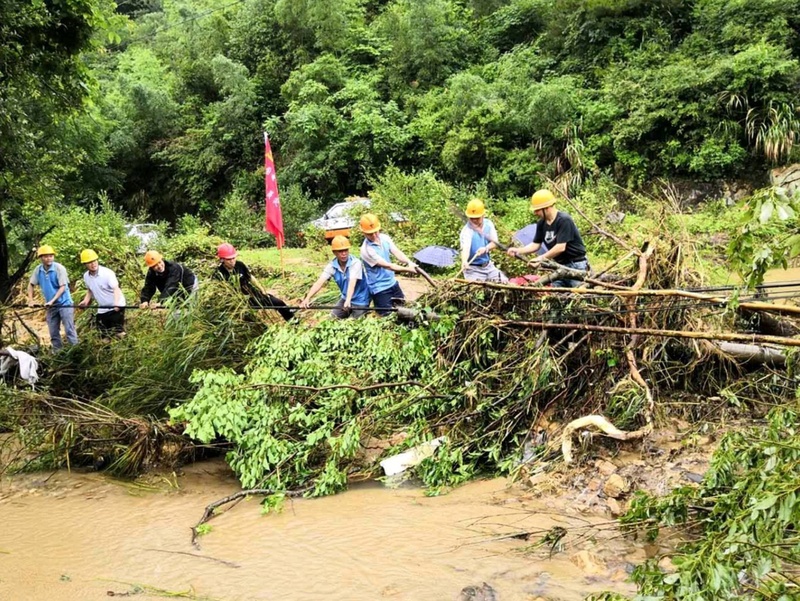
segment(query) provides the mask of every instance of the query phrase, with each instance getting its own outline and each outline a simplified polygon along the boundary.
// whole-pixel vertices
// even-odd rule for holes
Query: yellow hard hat
[[[98,260],[98,256],[96,252],[92,249],[84,249],[80,254],[80,262],[83,264],[89,263]]]
[[[49,245],[43,245],[38,248],[37,255],[39,257],[46,255],[55,255],[56,253],[53,247]]]
[[[333,238],[331,245],[331,251],[338,251],[348,249],[352,246],[348,238],[342,235],[338,235]]]
[[[466,209],[466,215],[471,218],[476,218],[484,216],[486,212],[484,202],[478,198],[474,198],[468,202]]]
[[[146,266],[150,268],[158,264],[163,258],[161,254],[157,251],[153,250],[150,250],[145,253],[144,260]]]
[[[554,205],[556,202],[556,198],[550,190],[544,189],[540,189],[531,196],[531,207],[534,211],[547,208]]]
[[[367,213],[362,215],[360,219],[360,228],[362,232],[366,234],[370,234],[379,231],[381,228],[380,223],[377,216],[371,213]]]

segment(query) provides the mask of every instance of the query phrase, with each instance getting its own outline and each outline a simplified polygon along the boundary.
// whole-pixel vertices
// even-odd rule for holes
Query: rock
[[[606,566],[599,557],[587,550],[583,550],[576,553],[570,557],[570,561],[583,571],[584,576],[602,575],[606,573]]]
[[[602,481],[598,478],[594,478],[588,482],[586,489],[590,491],[599,491],[602,485]]]
[[[786,167],[778,168],[771,170],[770,175],[770,181],[773,186],[778,186],[786,188],[787,193],[791,194],[800,187],[800,164],[796,163]]]
[[[625,220],[626,214],[622,212],[618,211],[611,211],[606,215],[605,220],[610,224],[620,224]]]
[[[539,485],[547,480],[548,475],[543,472],[530,476],[529,481],[529,485],[534,488],[535,488]]]
[[[619,501],[614,498],[607,498],[607,506],[610,512],[613,517],[617,517],[623,514],[624,510],[622,506]]]
[[[614,582],[626,582],[629,578],[629,573],[624,569],[618,569],[610,576],[610,580]]]
[[[603,492],[610,498],[617,498],[621,496],[629,490],[629,484],[623,477],[618,474],[612,474],[606,482],[603,488]]]
[[[457,598],[457,601],[498,601],[498,597],[496,592],[491,586],[484,582],[481,587],[475,586],[468,586],[463,588]]]
[[[676,567],[672,561],[670,557],[665,556],[659,560],[658,565],[660,569],[666,573],[672,573],[676,571]]]
[[[595,464],[599,473],[605,476],[609,476],[617,471],[617,467],[612,463],[608,461],[604,460],[598,460]]]

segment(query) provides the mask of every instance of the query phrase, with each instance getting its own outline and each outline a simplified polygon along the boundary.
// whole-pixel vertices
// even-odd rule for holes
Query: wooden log
[[[780,350],[755,344],[747,344],[723,341],[719,341],[714,344],[724,353],[742,361],[759,364],[774,365],[784,365],[786,360],[786,354]]]
[[[459,283],[495,289],[519,290],[534,293],[542,293],[565,292],[579,295],[610,296],[624,297],[629,296],[662,297],[671,297],[686,298],[721,305],[727,304],[731,299],[676,289],[647,289],[633,290],[629,288],[618,290],[603,290],[583,288],[540,288],[488,282],[478,282],[460,279]],[[788,305],[777,305],[765,302],[751,301],[737,303],[740,309],[787,315],[800,317],[800,307]]]
[[[784,337],[752,334],[754,335],[720,332],[698,331],[668,330],[645,328],[627,328],[575,323],[561,323],[506,320],[497,320],[493,323],[515,327],[538,329],[568,329],[598,332],[603,332],[627,335],[641,335],[672,338],[680,338],[710,340],[716,340],[756,344],[760,343],[791,347],[800,347],[800,339]]]

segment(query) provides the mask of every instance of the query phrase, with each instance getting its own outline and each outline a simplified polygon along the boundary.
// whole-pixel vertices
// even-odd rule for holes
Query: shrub
[[[217,246],[223,242],[221,238],[210,233],[209,227],[198,218],[191,215],[185,215],[179,220],[176,234],[161,240],[158,248],[166,259],[177,261],[186,265],[197,274],[210,275],[217,264],[216,251]]]
[[[101,198],[99,206],[86,209],[74,206],[68,208],[54,207],[44,214],[44,223],[57,225],[41,242],[54,247],[57,253],[56,260],[66,268],[71,281],[79,283],[85,270],[84,266],[80,263],[80,253],[83,249],[92,248],[98,253],[100,263],[115,271],[124,289],[134,289],[141,284],[141,270],[136,254],[139,241],[126,235],[124,216],[110,205],[106,198]]]

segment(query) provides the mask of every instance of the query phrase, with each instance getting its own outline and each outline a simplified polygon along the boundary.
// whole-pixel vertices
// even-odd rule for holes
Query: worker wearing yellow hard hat
[[[126,301],[115,273],[110,269],[99,264],[99,257],[93,249],[84,249],[80,254],[80,261],[87,270],[83,275],[83,280],[86,287],[86,294],[77,306],[85,308],[94,300],[99,304],[95,318],[95,325],[102,334],[114,334],[120,336],[124,335],[124,326]]]
[[[149,306],[158,306],[170,298],[185,299],[198,289],[198,281],[194,273],[187,267],[177,262],[165,260],[159,251],[148,250],[144,257],[144,263],[148,268],[144,285],[140,294],[140,308],[145,308]],[[152,301],[157,290],[160,294],[158,301]]]
[[[491,260],[490,251],[497,248],[497,232],[493,222],[486,217],[486,209],[483,200],[474,198],[468,202],[465,213],[469,220],[461,230],[459,238],[462,269],[464,278],[473,281],[484,281],[507,282],[508,280],[504,273],[497,268]]]
[[[317,281],[313,285],[300,303],[300,307],[304,309],[309,307],[312,299],[324,286],[332,278],[340,289],[340,298],[336,306],[331,312],[334,317],[340,319],[349,317],[358,318],[365,315],[370,302],[369,290],[362,262],[350,254],[351,243],[347,237],[339,235],[334,237],[331,244],[331,249],[335,258],[327,264]]]
[[[388,315],[392,307],[403,302],[404,294],[397,281],[394,273],[416,273],[416,266],[395,244],[389,235],[380,232],[381,227],[378,217],[370,212],[360,217],[360,229],[364,236],[364,241],[361,246],[360,253],[366,272],[368,285],[373,304],[379,315]],[[393,256],[408,266],[402,266],[391,261]]]
[[[553,193],[545,188],[534,193],[531,199],[531,209],[538,219],[536,226],[536,232],[532,242],[520,248],[511,248],[507,251],[510,256],[518,256],[537,252],[543,243],[548,247],[547,252],[535,258],[532,262],[541,262],[545,260],[552,260],[566,268],[588,272],[589,266],[586,255],[586,248],[574,220],[569,214],[556,208],[557,199]],[[553,287],[576,287],[581,284],[581,280],[565,279],[552,282]]]
[[[43,245],[38,248],[37,253],[40,263],[32,272],[27,289],[28,303],[31,307],[34,303],[34,287],[38,286],[45,301],[46,317],[52,348],[57,351],[63,347],[61,335],[62,324],[68,343],[73,345],[78,343],[78,336],[75,328],[73,303],[69,288],[69,279],[65,267],[55,261],[56,250],[51,245]]]

